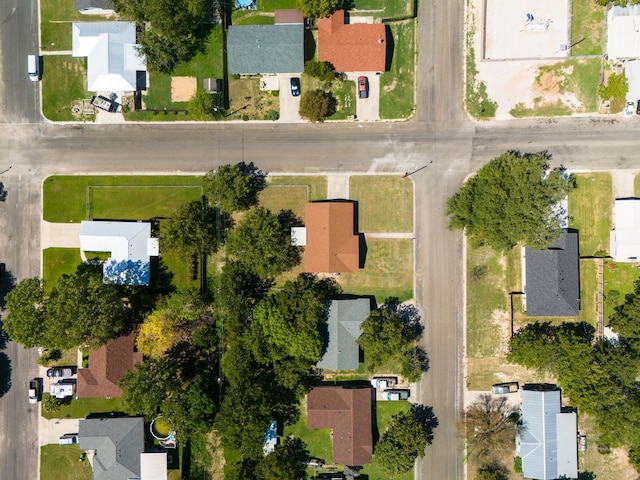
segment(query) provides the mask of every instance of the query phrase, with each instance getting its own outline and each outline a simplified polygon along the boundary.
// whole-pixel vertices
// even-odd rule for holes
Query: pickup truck
[[[387,389],[395,387],[397,383],[397,377],[375,377],[371,379],[371,386],[377,389],[383,388],[381,389]]]
[[[396,401],[402,400],[406,400],[409,398],[410,392],[409,390],[401,389],[390,389],[392,390],[387,390],[383,392],[382,397],[383,400]]]
[[[514,393],[518,391],[519,387],[518,382],[509,382],[505,383],[494,384],[491,388],[491,393],[496,394],[503,394]]]
[[[31,404],[35,404],[38,402],[39,396],[39,383],[38,379],[33,379],[29,381],[29,383],[28,396],[30,405]]]
[[[113,113],[118,111],[120,105],[117,103],[101,95],[92,97],[91,104],[102,110]]]

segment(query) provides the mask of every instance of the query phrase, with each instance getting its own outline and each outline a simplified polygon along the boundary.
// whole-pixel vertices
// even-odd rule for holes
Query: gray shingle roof
[[[114,9],[112,0],[74,0],[74,9],[79,10],[89,8],[98,8],[106,10],[110,10]]]
[[[355,299],[349,299],[331,300],[329,307],[329,314],[327,322],[328,336],[325,340],[326,350],[317,365],[318,368],[333,370],[350,370],[358,368],[359,358],[359,347],[356,341],[361,333],[360,327],[362,323],[368,316],[371,310],[371,300],[367,298],[359,298]]]
[[[120,480],[140,477],[140,455],[144,450],[144,419],[140,417],[121,417],[117,418],[102,418],[79,420],[79,444],[81,450],[96,450],[93,463],[93,480]]]
[[[525,251],[526,287],[526,313],[530,316],[578,316],[580,308],[578,238],[578,234],[574,232],[568,232],[561,235],[560,239],[545,250],[535,250],[527,247]]]
[[[304,28],[302,24],[288,24],[284,25],[263,25],[229,26],[227,49],[229,72],[235,74],[301,73],[304,68]]]

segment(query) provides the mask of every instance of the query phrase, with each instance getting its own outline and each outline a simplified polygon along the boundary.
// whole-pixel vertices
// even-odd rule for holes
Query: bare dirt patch
[[[197,77],[171,77],[171,94],[172,102],[187,102],[191,100],[196,93],[197,89]]]

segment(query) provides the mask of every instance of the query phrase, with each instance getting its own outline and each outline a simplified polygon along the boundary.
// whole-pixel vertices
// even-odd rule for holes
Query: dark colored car
[[[636,113],[638,115],[640,115],[640,98],[637,102]]]
[[[292,96],[296,97],[300,95],[300,79],[297,77],[293,77],[290,79],[290,83]]]
[[[50,377],[56,378],[61,377],[70,377],[74,374],[73,373],[72,369],[68,368],[63,368],[55,367],[47,370],[47,376]]]
[[[369,94],[369,87],[368,78],[364,76],[362,76],[358,78],[358,94],[359,98],[364,99],[368,98]]]

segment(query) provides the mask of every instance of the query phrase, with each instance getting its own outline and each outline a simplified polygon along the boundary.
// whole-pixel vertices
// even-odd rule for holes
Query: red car
[[[369,94],[369,87],[368,78],[364,76],[362,76],[358,78],[358,94],[359,98],[364,99],[368,98]]]

